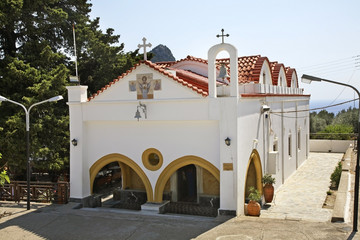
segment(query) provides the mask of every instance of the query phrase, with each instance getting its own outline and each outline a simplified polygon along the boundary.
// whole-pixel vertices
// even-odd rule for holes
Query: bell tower
[[[237,62],[238,58],[237,49],[232,45],[224,42],[224,37],[228,37],[230,34],[224,34],[224,30],[222,28],[222,34],[216,37],[222,37],[222,43],[215,45],[209,49],[208,54],[208,76],[209,98],[217,98],[216,83],[216,72],[215,61],[218,54],[222,51],[227,51],[230,56],[230,97],[238,97],[238,64]]]

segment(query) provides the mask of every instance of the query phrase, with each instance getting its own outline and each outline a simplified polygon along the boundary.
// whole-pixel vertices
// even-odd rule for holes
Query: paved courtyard
[[[309,159],[285,183],[276,193],[275,203],[267,210],[263,210],[260,218],[243,216],[234,218],[218,217],[217,218],[169,214],[161,215],[156,213],[103,208],[87,209],[73,209],[74,203],[63,205],[39,204],[32,204],[30,211],[26,211],[26,203],[0,202],[0,213],[7,212],[12,214],[0,218],[0,239],[126,239],[130,240],[145,239],[212,239],[216,240],[249,239],[322,239],[330,240],[335,239],[360,239],[358,235],[351,235],[352,227],[351,223],[330,223],[331,210],[321,209],[329,183],[329,177],[339,160],[341,160],[342,154],[318,153],[311,153]]]

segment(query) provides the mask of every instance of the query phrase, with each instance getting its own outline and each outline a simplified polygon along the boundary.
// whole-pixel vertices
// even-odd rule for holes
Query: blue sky
[[[149,0],[91,0],[92,6],[91,18],[100,17],[100,25],[102,29],[113,28],[116,34],[121,35],[120,42],[125,43],[125,51],[135,50],[143,37],[146,37],[153,47],[159,44],[163,44],[170,48],[176,59],[184,58],[188,55],[207,59],[207,52],[210,47],[221,42],[216,36],[222,28],[231,36],[224,41],[237,47],[239,56],[258,55],[267,56],[270,61],[277,61],[297,69],[299,79],[304,73],[354,85],[360,89],[360,1],[356,0],[335,1],[331,0],[298,0],[294,1],[284,0],[224,0],[220,1],[208,0],[185,0],[179,1]],[[353,91],[338,86],[325,83],[313,83],[309,86],[300,82],[300,87],[305,88],[305,92],[311,94],[313,100],[326,100],[330,103],[337,98],[337,102],[354,98]]]

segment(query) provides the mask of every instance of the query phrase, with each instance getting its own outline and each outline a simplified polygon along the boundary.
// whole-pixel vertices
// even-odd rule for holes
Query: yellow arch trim
[[[260,156],[257,150],[255,149],[254,148],[250,156],[247,166],[245,182],[245,188],[247,185],[247,178],[249,167],[252,161],[253,161],[255,167],[256,175],[256,186],[258,191],[262,194],[263,190],[262,181],[262,168],[261,163]],[[244,199],[246,198],[245,193],[246,193],[246,189],[244,189]]]
[[[115,154],[109,154],[105,156],[104,156],[98,160],[91,166],[89,170],[90,174],[90,185],[91,193],[93,193],[93,186],[95,178],[98,172],[106,165],[112,162],[116,161],[124,164],[128,166],[134,170],[139,176],[143,182],[144,184],[147,195],[147,201],[152,202],[153,200],[153,192],[150,181],[144,172],[139,166],[139,165],[129,158],[121,154],[113,153]]]
[[[206,160],[197,156],[189,155],[190,156],[185,156],[177,159],[172,162],[163,170],[158,179],[155,188],[155,202],[159,202],[158,203],[162,202],[163,190],[164,192],[165,185],[168,180],[174,172],[180,168],[185,166],[191,164],[197,165],[207,170],[220,182],[220,171],[212,164]]]

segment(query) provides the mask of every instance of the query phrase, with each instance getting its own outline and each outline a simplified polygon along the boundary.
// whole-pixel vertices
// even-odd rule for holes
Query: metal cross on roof
[[[146,47],[152,47],[152,44],[150,43],[146,44],[146,40],[148,40],[144,37],[142,40],[143,42],[142,46],[141,44],[138,44],[138,48],[141,49],[139,48],[144,48],[144,60],[147,60],[147,54]]]
[[[224,34],[224,29],[221,29],[222,34],[220,36],[219,34],[215,36],[219,38],[220,37],[222,37],[222,43],[224,43],[224,37],[228,37],[231,35],[227,34]]]

